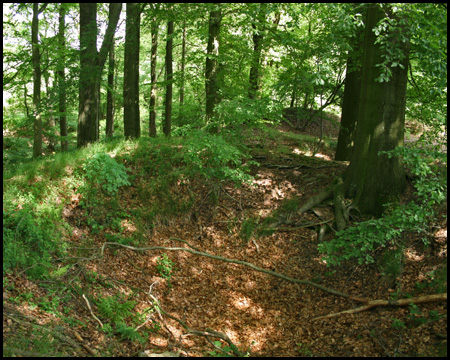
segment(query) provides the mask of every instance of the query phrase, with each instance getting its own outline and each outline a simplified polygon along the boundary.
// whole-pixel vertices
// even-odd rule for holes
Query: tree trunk
[[[157,87],[156,80],[157,82],[156,73],[157,54],[158,22],[156,17],[152,18],[151,31],[151,37],[152,41],[151,50],[151,89],[149,109],[149,137],[156,137],[157,133],[156,128],[156,107],[157,91]]]
[[[260,61],[262,49],[262,43],[264,38],[264,34],[262,29],[263,25],[262,23],[265,21],[265,14],[266,4],[261,2],[261,6],[257,14],[255,19],[252,23],[253,35],[252,34],[253,45],[253,49],[251,65],[249,77],[249,91],[248,95],[250,99],[254,99],[257,95],[259,90],[259,86],[258,81],[259,79]]]
[[[409,42],[402,43],[398,42],[396,46],[402,50],[404,58],[401,62],[403,69],[398,66],[392,69],[392,76],[388,82],[375,82],[381,72],[376,65],[383,62],[380,44],[375,44],[376,36],[372,30],[385,15],[378,5],[369,5],[366,24],[364,47],[364,56],[362,66],[361,88],[358,121],[355,137],[354,151],[349,167],[345,173],[344,186],[347,196],[355,198],[355,203],[361,212],[379,216],[383,211],[383,205],[394,200],[401,194],[405,187],[405,173],[400,157],[395,157],[390,159],[385,155],[379,155],[379,151],[387,151],[403,145],[407,75],[407,68],[409,49]]]
[[[106,61],[107,56],[111,46],[115,31],[119,19],[122,3],[110,3],[108,26],[99,52],[97,53],[96,47],[97,37],[97,24],[96,20],[97,10],[97,3],[80,3],[80,78],[79,109],[77,139],[77,147],[80,148],[98,140],[98,122],[99,90],[101,71]]]
[[[340,128],[337,145],[335,159],[341,161],[346,160],[350,160],[353,150],[354,140],[359,108],[359,98],[361,87],[361,71],[360,64],[362,55],[359,50],[362,46],[362,37],[363,33],[359,32],[356,37],[352,42],[353,51],[349,51],[347,62],[347,74],[345,80],[345,85],[343,98],[342,113]]]
[[[33,151],[33,156],[34,158],[42,156],[42,136],[43,130],[40,106],[40,96],[41,78],[40,57],[38,39],[39,22],[38,18],[39,12],[39,3],[34,3],[33,6],[32,33],[32,52],[33,74],[33,91],[34,119],[33,130],[34,134]]]
[[[181,80],[179,100],[180,104],[179,109],[180,114],[179,115],[179,123],[181,126],[184,122],[183,118],[184,118],[183,106],[184,104],[184,96],[185,78],[184,73],[185,69],[186,47],[186,22],[185,19],[183,23],[182,44],[181,65],[180,74],[181,72]]]
[[[172,82],[173,76],[172,60],[173,40],[174,21],[168,21],[167,33],[166,50],[166,79],[167,85],[166,85],[165,108],[164,126],[163,130],[166,137],[170,136],[171,130],[172,106],[173,86]]]
[[[67,117],[66,110],[67,106],[66,101],[65,65],[64,53],[65,55],[65,14],[66,12],[63,4],[60,4],[59,17],[59,25],[58,34],[60,49],[60,55],[57,74],[58,80],[59,102],[59,121],[60,125],[61,147],[61,151],[64,152],[68,151],[68,142]]]
[[[139,54],[140,32],[140,5],[136,3],[126,3],[126,31],[125,48],[124,71],[124,86],[123,90],[124,108],[124,132],[125,138],[138,138],[140,134],[139,93]]]
[[[212,119],[214,112],[214,108],[218,101],[218,67],[219,45],[219,39],[221,16],[221,11],[220,4],[217,4],[217,10],[211,11],[209,21],[209,35],[207,49],[205,77],[206,107],[206,122],[209,123]]]
[[[115,88],[114,83],[115,61],[115,45],[114,38],[109,52],[108,75],[108,82],[107,99],[106,122],[106,137],[112,137],[114,134],[114,94]]]

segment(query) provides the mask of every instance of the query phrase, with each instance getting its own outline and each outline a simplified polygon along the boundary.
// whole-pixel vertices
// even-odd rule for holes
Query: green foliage
[[[145,340],[143,336],[137,331],[132,327],[127,326],[125,323],[118,323],[116,328],[116,332],[120,335],[122,340],[136,341],[142,344],[146,341]]]
[[[427,323],[434,322],[446,316],[446,315],[439,314],[439,312],[434,310],[428,311],[428,315],[423,313],[423,312],[416,304],[412,303],[409,306],[410,315],[409,313],[408,318],[412,321],[412,326],[419,326]]]
[[[107,196],[112,197],[117,197],[118,189],[123,186],[129,186],[128,176],[126,167],[122,164],[117,163],[111,156],[105,153],[97,153],[85,161],[83,168],[85,171],[85,177],[86,183],[80,190],[81,193],[85,193],[91,202],[95,202],[95,197],[99,195],[100,192]]]
[[[301,354],[305,356],[307,356],[312,357],[313,355],[312,351],[309,348],[306,344],[301,343],[297,343],[297,351]]]
[[[124,322],[126,318],[130,317],[134,313],[132,311],[137,303],[136,301],[128,300],[122,295],[118,295],[114,296],[108,296],[97,300],[98,308],[101,315],[105,318],[111,321],[113,324],[122,323]]]
[[[343,261],[356,258],[360,264],[373,262],[373,251],[391,245],[396,246],[402,233],[406,231],[411,231],[424,234],[432,224],[437,214],[436,209],[447,200],[447,179],[446,156],[440,152],[422,149],[398,147],[394,150],[386,153],[390,156],[402,156],[403,160],[417,178],[414,184],[416,190],[417,200],[402,206],[388,205],[384,215],[378,219],[365,221],[337,233],[334,239],[326,243],[319,244],[319,252],[326,254],[325,259],[328,265],[338,265]],[[423,242],[427,242],[426,237]]]
[[[247,173],[250,162],[243,163],[244,154],[235,146],[225,141],[223,137],[219,135],[214,135],[201,131],[193,132],[184,152],[184,161],[186,165],[185,174],[190,177],[199,177],[211,181],[223,181],[228,180],[233,181],[237,186],[244,182],[251,183],[252,177]]]
[[[395,318],[394,318],[392,323],[391,326],[395,329],[397,330],[406,329],[406,325],[405,324],[402,320]]]
[[[415,286],[417,293],[421,293],[428,288],[432,290],[437,293],[442,293],[447,292],[447,264],[438,268],[430,272],[426,276],[426,278],[421,281],[416,283]]]
[[[237,353],[238,354],[242,354],[241,353],[237,347],[233,344],[222,344],[222,342],[217,340],[212,343],[216,346],[216,350],[209,351],[208,354],[209,355],[213,357],[235,357]],[[248,357],[250,353],[248,351],[242,356],[244,357]]]
[[[23,196],[20,207],[16,206],[16,201],[12,201],[8,199],[4,202],[3,213],[3,271],[18,268],[29,268],[25,273],[34,278],[39,278],[48,273],[52,268],[52,257],[64,254],[64,247],[61,241],[61,237],[64,232],[61,219],[61,210],[49,204],[38,204],[34,196],[30,195],[28,196]]]
[[[253,234],[255,228],[257,227],[258,223],[255,219],[251,218],[247,218],[249,219],[244,220],[241,225],[240,236],[242,240],[246,243],[250,240]]]
[[[383,256],[380,262],[380,268],[382,273],[387,279],[391,280],[395,280],[398,275],[400,275],[403,269],[403,263],[404,257],[403,252],[403,248],[399,246],[400,247],[390,249],[384,252]]]
[[[163,253],[161,257],[159,257],[158,256],[156,269],[163,278],[167,280],[167,283],[170,289],[172,287],[171,282],[171,278],[173,274],[173,271],[175,271],[174,264],[170,259],[166,253]]]

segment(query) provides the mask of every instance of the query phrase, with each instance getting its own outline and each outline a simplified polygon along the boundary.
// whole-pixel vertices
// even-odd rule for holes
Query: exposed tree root
[[[323,191],[314,197],[309,199],[299,210],[300,214],[312,209],[320,204],[326,200],[332,197],[334,198],[335,218],[336,225],[337,231],[344,230],[348,222],[348,214],[345,209],[344,202],[344,196],[343,181],[341,177],[337,177],[333,180],[332,184]]]
[[[374,307],[381,306],[404,306],[408,305],[412,303],[416,304],[423,303],[441,301],[447,301],[447,293],[442,293],[440,294],[426,295],[418,297],[400,299],[398,300],[375,300],[369,301],[363,306],[353,309],[321,316],[314,318],[314,320],[336,317],[340,315],[347,314],[351,314],[368,310]]]

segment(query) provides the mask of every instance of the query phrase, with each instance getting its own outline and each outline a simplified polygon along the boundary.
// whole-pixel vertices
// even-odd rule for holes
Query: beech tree
[[[209,24],[208,39],[206,63],[205,78],[206,108],[206,123],[209,123],[212,119],[214,112],[214,108],[218,101],[218,74],[219,64],[218,60],[219,54],[219,40],[221,16],[221,5],[216,3],[215,9],[210,11],[209,16]]]
[[[115,68],[115,43],[114,39],[113,39],[109,53],[108,72],[108,81],[107,79],[108,86],[107,93],[106,130],[106,137],[112,137],[114,133],[114,103],[115,95],[114,97],[115,85],[115,78],[114,74]]]
[[[32,52],[33,74],[33,91],[34,121],[33,130],[34,134],[33,151],[33,157],[38,157],[42,155],[42,135],[43,129],[41,111],[41,97],[40,93],[41,81],[40,53],[39,48],[39,40],[38,36],[39,30],[39,21],[38,16],[45,8],[47,4],[42,5],[39,9],[39,3],[34,3],[33,6],[32,35]]]
[[[124,85],[123,89],[124,109],[124,134],[126,138],[138,138],[140,135],[140,123],[139,100],[139,58],[140,36],[140,5],[136,3],[126,3],[126,34],[125,45],[124,68]]]
[[[60,55],[58,61],[58,69],[57,74],[58,80],[59,102],[59,119],[60,125],[61,147],[61,151],[68,151],[68,141],[67,118],[66,109],[67,111],[66,96],[65,66],[65,16],[66,12],[63,4],[60,4],[59,11],[59,18],[58,37],[60,49]]]
[[[165,106],[165,111],[163,133],[164,131],[165,136],[169,136],[171,132],[172,122],[172,107],[173,85],[172,81],[173,79],[172,55],[173,45],[173,41],[174,21],[170,19],[167,24],[166,56],[165,60],[166,64],[166,83]]]
[[[366,24],[361,73],[361,90],[359,96],[358,122],[356,129],[354,149],[350,164],[344,176],[344,186],[346,194],[354,199],[361,212],[379,215],[383,212],[383,205],[391,201],[403,192],[406,184],[403,164],[399,157],[388,158],[386,154],[380,154],[380,151],[388,151],[403,145],[404,137],[405,110],[409,48],[409,39],[405,30],[406,19],[396,19],[401,24],[395,28],[388,28],[383,49],[389,47],[398,49],[398,56],[395,60],[396,66],[390,68],[392,75],[388,78],[380,78],[380,65],[384,61],[382,45],[376,33],[382,34],[377,27],[382,19],[396,16],[386,7],[382,8],[378,5],[369,5],[367,11]]]
[[[98,140],[99,136],[99,121],[98,117],[99,97],[99,89],[101,73],[111,46],[118,20],[120,15],[122,3],[111,3],[109,9],[109,20],[104,39],[99,52],[97,52],[97,3],[80,3],[80,78],[79,107],[77,138],[77,147],[79,148]]]
[[[158,35],[159,21],[155,15],[152,15],[151,24],[151,66],[150,73],[151,85],[149,107],[149,137],[156,137],[157,133],[156,128],[156,111],[157,89],[157,83],[156,85],[157,77],[156,71],[157,59],[158,39]],[[156,8],[155,11],[159,8],[158,4],[155,4]]]

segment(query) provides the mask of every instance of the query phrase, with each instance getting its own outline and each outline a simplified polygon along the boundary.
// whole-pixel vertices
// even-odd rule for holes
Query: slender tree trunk
[[[172,113],[172,106],[173,86],[172,82],[173,76],[172,60],[173,40],[174,20],[169,20],[167,26],[167,30],[166,53],[166,80],[167,84],[166,86],[165,105],[165,109],[164,126],[163,131],[166,136],[170,136],[171,131]]]
[[[41,71],[40,64],[39,41],[38,37],[39,23],[38,17],[39,13],[39,3],[34,3],[33,6],[32,33],[32,52],[33,74],[33,91],[34,119],[33,130],[34,134],[33,151],[33,156],[34,158],[42,156],[42,137],[43,129],[40,105]]]
[[[206,67],[205,76],[206,80],[205,84],[206,98],[206,122],[209,123],[212,119],[214,112],[214,108],[218,101],[218,69],[219,43],[219,39],[221,16],[221,11],[220,4],[217,4],[218,9],[210,12],[209,25],[209,35],[207,48]]]
[[[123,90],[124,108],[124,132],[125,138],[138,138],[140,134],[139,93],[139,56],[140,30],[140,5],[136,3],[126,3],[126,35],[125,48],[124,71],[124,86]]]
[[[379,151],[387,151],[403,145],[407,78],[407,68],[409,49],[409,42],[401,42],[397,40],[396,46],[403,52],[404,57],[401,61],[403,69],[399,66],[392,68],[392,75],[389,81],[380,83],[375,81],[380,75],[380,69],[376,66],[382,62],[382,55],[380,45],[375,43],[376,37],[372,30],[385,15],[379,6],[370,4],[368,8],[364,44],[364,56],[362,66],[361,89],[359,104],[358,120],[355,138],[355,144],[352,158],[344,178],[344,187],[348,196],[353,197],[361,212],[379,216],[383,211],[383,205],[390,201],[394,201],[405,188],[405,172],[400,158],[396,157],[390,159],[385,155],[379,154]]]
[[[68,142],[67,117],[66,110],[67,106],[66,101],[66,95],[65,72],[65,60],[64,56],[65,52],[65,9],[63,4],[60,4],[59,13],[59,25],[58,34],[60,49],[60,55],[58,67],[59,69],[57,73],[58,80],[59,102],[59,121],[60,125],[61,147],[61,151],[64,152],[68,151]]]
[[[114,82],[115,82],[114,78],[115,66],[115,43],[114,38],[109,52],[108,75],[108,88],[107,93],[106,128],[106,137],[112,137],[114,134],[114,96],[115,86]]]
[[[265,20],[265,14],[266,4],[261,2],[260,8],[252,24],[253,33],[252,37],[253,43],[253,49],[251,65],[249,77],[249,90],[248,95],[250,99],[254,99],[257,95],[259,90],[259,74],[261,59],[262,45],[264,38],[264,33],[262,28]]]
[[[151,50],[151,89],[149,109],[149,137],[157,137],[156,124],[156,107],[157,91],[157,87],[156,80],[157,82],[156,69],[157,60],[158,30],[158,20],[154,17],[151,24],[151,37],[152,41]]]
[[[185,69],[186,47],[186,23],[185,19],[183,23],[182,44],[181,65],[181,70],[180,68],[181,75],[180,96],[179,100],[180,104],[180,107],[179,124],[183,124],[183,120],[184,114],[183,115],[184,96],[185,78],[184,73]]]

